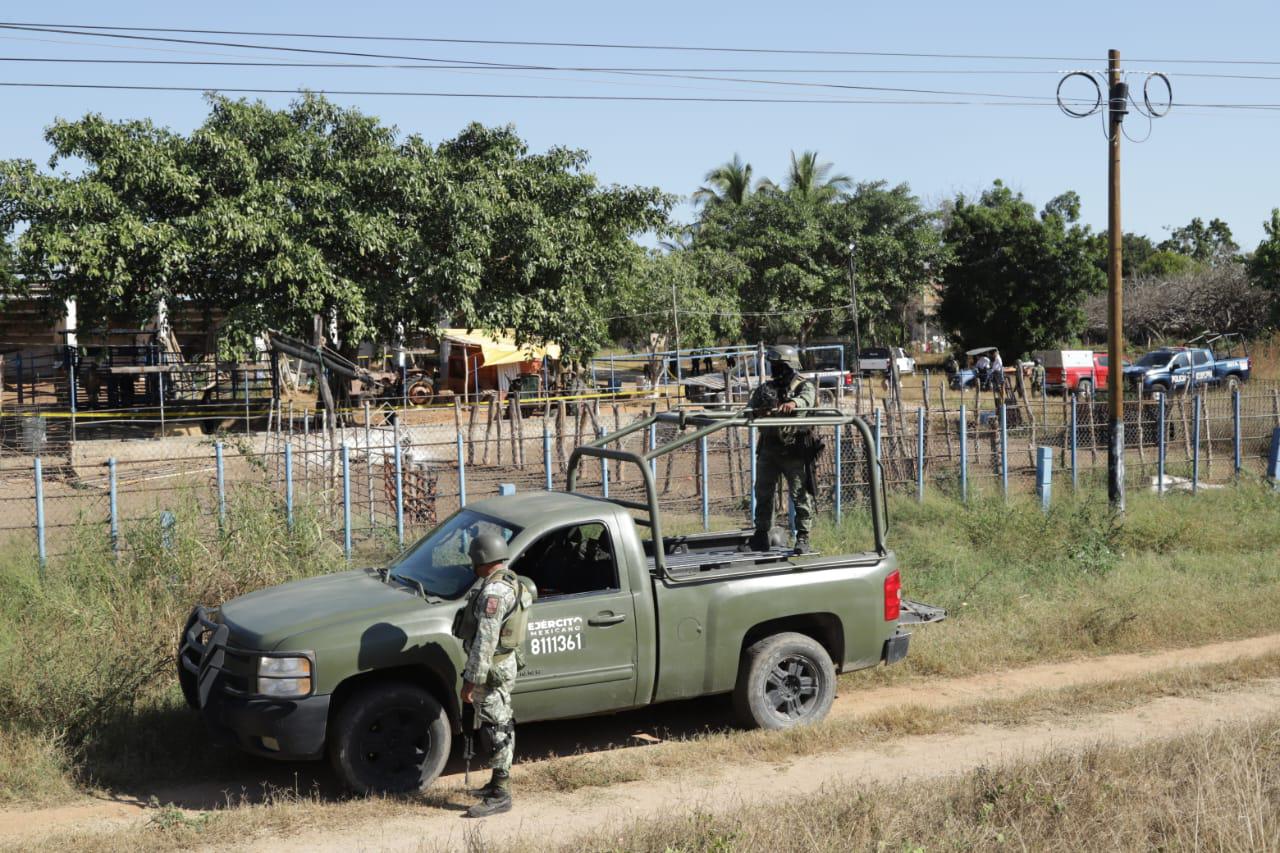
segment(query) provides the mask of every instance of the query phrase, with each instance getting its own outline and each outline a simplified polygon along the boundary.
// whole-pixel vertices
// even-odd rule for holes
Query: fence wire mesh
[[[304,519],[343,543],[411,541],[468,501],[495,495],[503,483],[522,491],[565,488],[568,458],[574,447],[626,427],[669,405],[668,400],[585,401],[519,406],[485,403],[428,409],[373,404],[335,419],[301,406],[274,406],[259,419],[262,428],[205,435],[199,422],[131,416],[113,432],[101,423],[73,438],[66,419],[20,411],[0,413],[0,537],[36,546],[41,536],[49,559],[70,553],[86,529],[128,548],[129,530],[174,523],[174,517],[212,535],[227,522],[228,509],[252,494],[283,515]],[[849,396],[843,408],[863,416],[876,434],[886,488],[898,492],[939,491],[952,496],[1034,490],[1037,448],[1052,448],[1055,483],[1086,488],[1106,482],[1107,402],[1088,398],[1018,398],[1002,408],[992,396],[949,395],[942,389],[911,404]],[[1194,394],[1125,402],[1125,462],[1128,488],[1155,489],[1163,465],[1165,489],[1225,483],[1239,476],[1264,477],[1280,417],[1280,383],[1255,381],[1238,390],[1210,389]],[[754,477],[752,429],[729,429],[656,459],[651,466],[662,510],[689,527],[750,523]],[[858,512],[869,501],[870,459],[855,428],[818,427],[825,449],[815,465],[816,502],[822,513]],[[627,463],[589,459],[582,463],[577,488],[585,493],[643,501],[643,478]],[[621,447],[641,453],[675,439],[679,427],[661,422],[624,438]]]

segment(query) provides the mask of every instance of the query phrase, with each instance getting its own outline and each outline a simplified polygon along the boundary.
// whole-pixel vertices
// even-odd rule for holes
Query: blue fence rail
[[[363,538],[384,531],[401,544],[475,497],[494,495],[500,482],[522,489],[555,489],[563,484],[566,454],[576,441],[608,432],[604,415],[583,409],[570,424],[548,416],[528,434],[486,435],[462,422],[416,428],[398,422],[341,427],[303,423],[246,441],[185,438],[140,460],[137,450],[151,444],[102,443],[111,456],[98,460],[83,441],[75,457],[38,455],[3,459],[9,490],[0,494],[0,538],[25,538],[41,565],[62,554],[62,529],[98,523],[115,551],[126,548],[130,529],[166,517],[172,526],[181,498],[190,497],[220,531],[228,525],[229,503],[246,484],[262,485],[276,495],[283,519],[293,528],[302,507],[326,524],[349,558]],[[922,500],[932,490],[968,500],[980,492],[1006,496],[1021,488],[1048,503],[1054,477],[1077,489],[1084,474],[1105,471],[1105,444],[1098,450],[1104,423],[1095,400],[1062,401],[1062,419],[1047,423],[1012,405],[981,411],[928,408],[878,408],[870,419],[889,485]],[[1198,491],[1203,483],[1250,475],[1280,479],[1280,407],[1271,395],[1243,391],[1146,401],[1127,412],[1126,451],[1131,487],[1151,487],[1154,492]],[[757,432],[749,428],[744,435],[711,437],[650,465],[665,505],[707,529],[726,520],[748,525],[755,508]],[[854,431],[831,427],[817,473],[819,506],[841,522],[851,506],[866,502],[867,460]],[[637,495],[639,478],[613,462],[586,473],[585,488],[620,497]],[[668,439],[672,427],[655,425],[631,438],[640,451]],[[614,412],[614,427],[647,414],[646,408]],[[134,449],[133,459],[115,454]]]

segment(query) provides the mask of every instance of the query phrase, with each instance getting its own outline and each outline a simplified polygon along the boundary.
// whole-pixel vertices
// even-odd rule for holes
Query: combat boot
[[[468,794],[478,799],[484,800],[499,795],[500,791],[504,789],[508,783],[506,774],[501,771],[495,770],[492,771],[490,780],[482,787],[468,790]]]
[[[812,549],[810,543],[809,538],[807,534],[802,533],[797,535],[794,548],[795,554],[805,554],[810,553]]]
[[[756,530],[750,538],[748,543],[751,550],[757,552],[763,552],[771,550],[771,544],[768,530]]]
[[[467,811],[464,816],[471,818],[481,818],[507,812],[512,809],[512,800],[509,784],[509,772],[495,770],[482,800]]]

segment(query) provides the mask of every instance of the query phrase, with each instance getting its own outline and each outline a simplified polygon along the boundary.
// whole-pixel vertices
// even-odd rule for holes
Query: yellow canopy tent
[[[559,359],[561,351],[559,345],[554,343],[543,345],[526,344],[523,348],[516,344],[513,333],[508,331],[498,336],[489,335],[479,331],[470,331],[463,329],[440,329],[441,340],[471,347],[477,347],[481,350],[482,358],[480,366],[499,366],[549,358]]]
[[[509,331],[496,335],[462,329],[440,329],[441,347],[451,353],[447,358],[449,386],[457,393],[463,393],[468,400],[472,392],[478,392],[484,387],[503,391],[514,376],[521,372],[537,372],[546,358],[560,358],[561,352],[559,345],[552,343],[543,345],[527,344],[519,347],[514,340],[514,334]],[[457,356],[453,354],[455,347],[459,352]]]

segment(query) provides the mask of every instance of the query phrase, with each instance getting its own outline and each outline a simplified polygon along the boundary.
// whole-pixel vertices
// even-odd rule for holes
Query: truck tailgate
[[[898,625],[907,626],[933,623],[945,619],[947,614],[945,609],[925,604],[909,599],[902,599]]]

